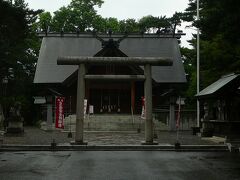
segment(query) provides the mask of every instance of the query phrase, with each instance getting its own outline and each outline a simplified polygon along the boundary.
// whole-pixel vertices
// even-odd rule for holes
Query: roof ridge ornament
[[[117,40],[115,40],[111,37],[112,35],[112,30],[109,30],[109,33],[108,33],[110,37],[107,41],[102,38],[99,36],[97,34],[94,30],[93,32],[93,36],[102,43],[102,48],[108,47],[112,47],[119,48],[119,46],[121,42],[122,41],[126,38],[128,37],[128,33],[126,31],[124,35],[125,36],[123,36]]]

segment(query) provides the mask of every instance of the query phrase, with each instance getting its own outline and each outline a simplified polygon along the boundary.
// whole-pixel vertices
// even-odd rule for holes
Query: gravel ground
[[[49,131],[45,131],[35,127],[25,127],[25,132],[21,135],[4,135],[3,140],[3,144],[12,144],[43,145],[47,145],[51,143],[54,138],[58,144],[68,143],[74,140],[74,132],[73,134],[73,138],[68,138],[68,132],[63,132],[59,130]],[[84,140],[87,141],[89,145],[139,145],[144,139],[144,132],[139,133],[135,132],[97,132],[86,131],[84,134]],[[203,139],[197,136],[193,136],[191,131],[179,131],[179,143],[186,145],[213,145],[218,143],[205,138]],[[176,132],[160,131],[157,134],[157,138],[153,139],[160,144],[174,144],[176,141]]]

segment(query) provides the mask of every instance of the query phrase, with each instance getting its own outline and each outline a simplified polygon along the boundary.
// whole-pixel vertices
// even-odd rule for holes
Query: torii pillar
[[[149,145],[158,144],[155,142],[153,142],[153,128],[152,111],[152,69],[150,64],[146,64],[144,67],[144,72],[145,78],[144,87],[145,105],[145,138],[145,142],[142,142],[143,145]]]
[[[84,138],[83,137],[84,117],[84,107],[85,89],[85,80],[84,78],[86,70],[85,65],[86,64],[80,64],[79,67],[78,71],[77,88],[77,97],[76,114],[76,129],[75,138],[75,142],[71,144],[80,144],[85,145],[88,143],[83,141]]]

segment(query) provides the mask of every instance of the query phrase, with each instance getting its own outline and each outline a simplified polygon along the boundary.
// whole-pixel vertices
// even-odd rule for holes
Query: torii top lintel
[[[173,62],[172,58],[166,57],[88,57],[70,56],[67,56],[63,57],[58,57],[57,62],[58,65],[71,65],[90,64],[96,64],[94,65],[101,64],[108,64],[134,65],[144,65],[148,64],[152,66],[172,66]]]

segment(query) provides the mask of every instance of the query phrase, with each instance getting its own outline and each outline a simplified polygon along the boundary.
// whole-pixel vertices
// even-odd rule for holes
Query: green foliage
[[[51,26],[51,31],[53,31],[60,32],[62,29],[66,32],[75,32],[77,28],[82,32],[87,31],[90,27],[91,29],[98,18],[99,21],[100,17],[97,14],[96,10],[93,8],[96,6],[101,6],[103,2],[102,0],[72,0],[70,4],[66,7],[61,7],[58,11],[54,12],[54,17],[53,15],[52,19],[48,12],[40,16],[40,24],[44,24],[45,22]],[[101,26],[96,27],[101,30],[103,30]],[[43,29],[41,25],[41,29]],[[41,18],[42,16],[43,20]]]
[[[176,30],[176,27],[181,25],[182,13],[176,12],[175,13],[172,17],[168,19],[168,21],[170,24],[173,32],[177,31]]]
[[[61,7],[58,11],[54,12],[54,15],[52,19],[52,23],[50,29],[50,30],[54,32],[54,31],[59,32],[64,28],[64,31],[70,31],[68,32],[75,31],[76,28],[74,27],[73,23],[67,23],[72,19],[71,15],[72,16],[70,11],[69,11],[67,7]]]
[[[240,17],[239,11],[240,5],[240,1],[230,0],[220,0],[222,1],[214,0],[200,0],[200,19],[198,22],[196,19],[196,0],[190,0],[189,6],[186,10],[185,16],[185,20],[193,21],[193,26],[198,26],[201,32],[200,38],[201,62],[201,68],[202,74],[204,78],[202,82],[204,87],[208,84],[219,78],[221,75],[232,72],[240,70],[239,61],[240,61],[239,46],[240,41],[238,36]],[[209,80],[208,77],[212,77]]]
[[[137,33],[135,32],[140,32],[140,29],[138,23],[135,19],[126,19],[128,20],[123,20],[119,21],[120,32],[130,32],[135,33],[133,32]]]
[[[197,91],[197,78],[196,69],[195,69],[191,71],[190,72],[189,77],[189,81],[188,86],[185,91],[184,94],[184,95],[186,98],[186,105],[189,107],[195,107],[196,105],[196,100],[195,96]]]
[[[150,31],[156,32],[157,29],[165,28],[163,29],[171,27],[170,19],[167,19],[166,16],[156,17],[149,15],[144,17],[139,20],[139,28],[144,31],[147,32],[152,32]]]
[[[26,14],[22,9],[18,7],[14,7],[8,2],[4,1],[0,1],[0,32],[0,79],[1,79],[6,76],[8,72],[7,72],[9,67],[14,64],[15,60],[15,54],[16,49],[20,48],[18,45],[22,43],[22,39],[26,38],[26,35],[28,31],[27,22],[25,18]]]
[[[49,12],[45,12],[39,15],[39,23],[36,23],[37,27],[43,31],[49,30],[52,32],[60,32],[63,30],[66,32],[76,32],[77,28],[81,32],[85,32],[94,30],[98,32],[106,33],[110,29],[115,33],[122,33],[127,32],[134,33],[139,32],[156,33],[157,30],[162,30],[162,32],[175,32],[177,26],[181,24],[180,18],[182,14],[180,13],[176,13],[170,18],[166,18],[166,16],[156,17],[150,15],[142,18],[138,21],[134,19],[119,20],[113,17],[104,18],[97,14],[96,10],[94,8],[102,5],[103,1],[99,0],[74,0],[67,6],[61,7],[59,10],[55,11],[53,17]]]
[[[98,15],[94,18],[93,23],[93,28],[95,31],[103,33],[107,31],[106,26],[106,20],[99,15]]]
[[[204,88],[218,79],[223,75],[228,73],[239,72],[240,68],[240,41],[238,33],[239,29],[240,15],[239,11],[240,5],[240,1],[232,0],[200,0],[200,20],[197,22],[196,15],[197,4],[196,0],[189,0],[189,6],[186,10],[182,15],[182,19],[189,22],[192,22],[192,26],[198,27],[200,31],[200,90]],[[194,35],[193,39],[190,41],[194,48],[193,50],[194,54],[188,54],[194,62],[189,84],[187,94],[190,99],[193,93],[196,89],[196,82],[194,81],[196,68],[196,47],[196,35]],[[182,51],[182,54],[185,55],[188,51]]]
[[[211,79],[213,81],[217,79],[222,75],[229,73],[235,72],[240,70],[240,53],[240,41],[238,33],[239,29],[240,15],[239,13],[240,3],[239,1],[225,1],[227,0],[218,1],[214,1],[207,1],[202,3],[203,7],[201,11],[201,19],[199,22],[199,27],[202,33],[201,37],[202,41],[201,45],[203,62],[202,64],[203,68],[203,73],[204,77],[208,82],[203,85],[205,85],[211,82],[207,77],[211,75],[215,77]]]
[[[42,30],[47,31],[49,26],[50,28],[52,24],[52,17],[50,13],[51,12],[41,12],[43,13],[39,14],[39,25],[38,23],[39,28],[44,29]]]
[[[187,79],[188,82],[185,88],[183,94],[185,98],[186,96],[186,105],[191,108],[195,106],[195,96],[197,91],[196,86],[197,85],[196,78],[196,53],[195,49],[190,49],[181,47],[183,48],[179,49],[181,50],[182,58]]]
[[[32,89],[32,82],[35,70],[35,66],[37,59],[40,43],[40,42],[35,32],[36,29],[32,28],[37,18],[37,14],[42,11],[34,11],[29,9],[23,0],[15,0],[14,3],[1,0],[0,3],[0,70],[0,81],[1,79],[0,87],[1,91],[0,102],[4,108],[5,116],[8,108],[13,105],[15,101],[19,99],[24,107],[28,106],[29,108],[32,101],[32,97],[33,93]],[[23,108],[25,118],[30,114]],[[8,80],[8,82],[4,83],[2,81],[4,78]],[[24,99],[19,97],[25,97],[25,101]]]
[[[110,29],[114,32],[119,32],[120,27],[119,24],[118,20],[119,19],[115,18],[109,17],[111,18],[106,18],[105,21],[106,22],[105,27],[107,30]]]
[[[171,33],[176,31],[176,27],[181,25],[181,23],[182,13],[176,12],[172,17],[168,18],[165,17],[167,16],[155,17],[150,15],[144,17],[139,20],[139,25],[138,23],[139,29],[140,29],[144,31],[149,33],[153,32],[154,33],[158,30],[159,30],[164,33]]]

